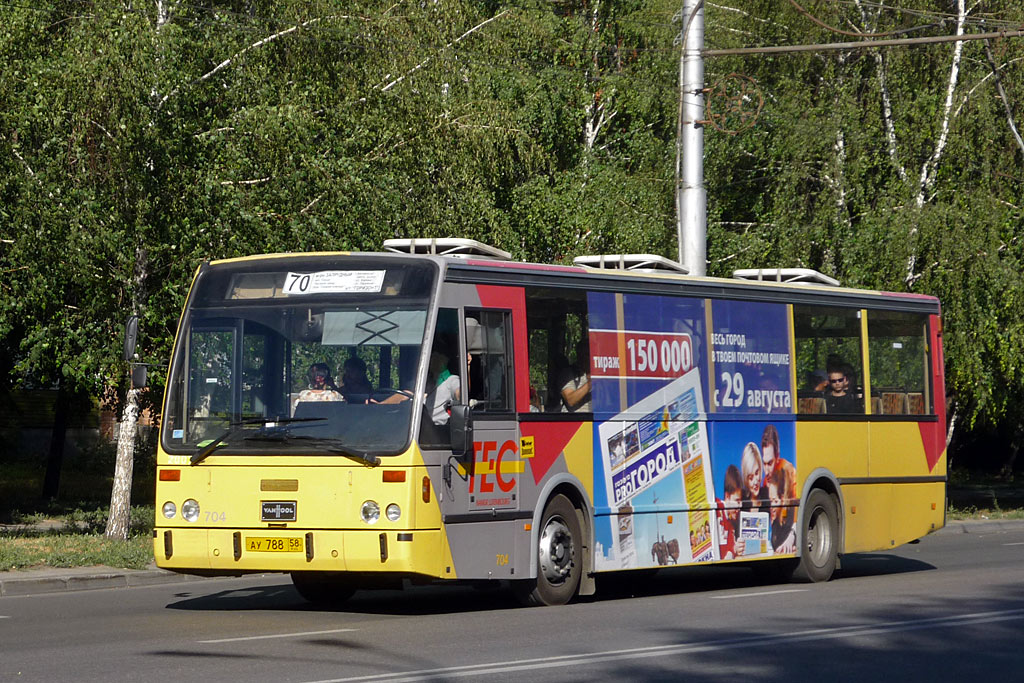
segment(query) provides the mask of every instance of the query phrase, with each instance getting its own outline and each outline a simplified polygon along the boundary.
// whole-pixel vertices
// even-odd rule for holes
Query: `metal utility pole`
[[[703,172],[704,69],[702,53],[704,45],[704,0],[683,0],[682,19],[682,43],[679,84],[680,90],[679,116],[677,127],[676,199],[678,233],[679,262],[688,268],[690,275],[706,275],[706,195]]]

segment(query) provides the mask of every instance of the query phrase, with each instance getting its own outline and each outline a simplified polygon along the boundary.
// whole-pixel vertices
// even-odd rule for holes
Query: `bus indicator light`
[[[385,483],[401,483],[406,481],[406,472],[403,470],[386,470],[382,472],[382,481]]]
[[[423,502],[428,503],[430,502],[430,484],[429,477],[424,476],[422,480],[422,498]]]
[[[159,481],[180,481],[181,471],[178,469],[166,469],[160,471],[159,476]]]

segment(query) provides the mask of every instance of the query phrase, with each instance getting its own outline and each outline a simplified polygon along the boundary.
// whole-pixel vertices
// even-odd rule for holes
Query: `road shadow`
[[[362,590],[339,606],[314,605],[301,598],[288,579],[283,576],[281,582],[269,585],[234,588],[201,594],[196,590],[180,593],[177,600],[167,605],[168,609],[196,611],[229,611],[280,610],[410,616],[494,611],[520,608],[506,582],[485,585],[451,584],[412,585],[406,580],[404,590]],[[755,571],[747,565],[678,567],[598,575],[596,595],[580,597],[578,602],[601,602],[642,597],[694,594],[772,585],[783,585],[787,583]],[[883,553],[863,553],[844,556],[833,581],[855,578],[891,575],[936,570],[935,565],[899,555]]]
[[[854,553],[841,557],[841,567],[837,574],[837,578],[851,578],[873,576],[890,575],[937,570],[935,566],[923,561],[898,555],[882,553]]]

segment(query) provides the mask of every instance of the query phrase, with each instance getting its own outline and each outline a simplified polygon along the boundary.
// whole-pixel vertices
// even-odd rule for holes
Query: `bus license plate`
[[[303,539],[294,537],[288,538],[258,537],[246,537],[246,550],[249,552],[302,552],[304,549]]]

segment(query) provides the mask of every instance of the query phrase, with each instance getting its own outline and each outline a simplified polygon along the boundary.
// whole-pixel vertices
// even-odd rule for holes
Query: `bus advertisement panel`
[[[656,296],[592,293],[588,296],[595,445],[595,495],[597,570],[610,570],[794,553],[793,512],[787,506],[795,504],[795,452],[783,459],[780,443],[792,450],[795,443],[789,316],[787,306],[778,304],[706,300]],[[773,413],[778,419],[767,423],[756,416]],[[712,385],[712,406],[705,400]]]

